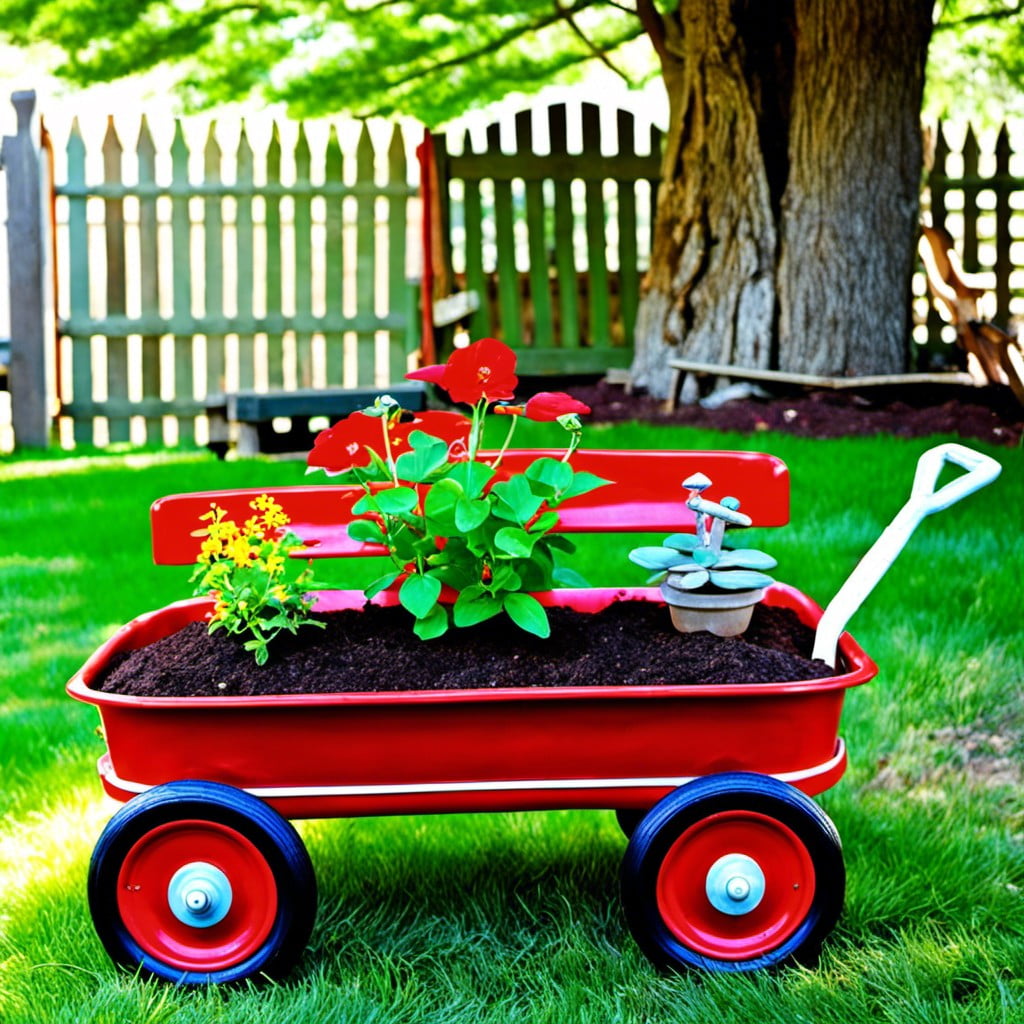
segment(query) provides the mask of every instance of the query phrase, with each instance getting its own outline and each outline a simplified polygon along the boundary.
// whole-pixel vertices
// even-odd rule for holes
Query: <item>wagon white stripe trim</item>
[[[616,789],[674,788],[692,781],[698,776],[672,776],[666,777],[622,778],[459,781],[430,783],[279,787],[245,787],[249,794],[265,799],[305,798],[351,796],[395,796],[438,793],[542,791]],[[771,774],[776,780],[794,784],[828,774],[842,763],[846,756],[845,743],[840,737],[833,758],[807,769]],[[115,772],[108,758],[104,756],[99,763],[99,773],[113,787],[124,792],[141,793],[154,787],[150,785],[123,780]]]

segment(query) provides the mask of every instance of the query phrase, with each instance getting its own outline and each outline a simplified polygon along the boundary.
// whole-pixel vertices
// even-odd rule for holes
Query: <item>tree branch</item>
[[[572,12],[565,8],[559,0],[554,0],[554,6],[575,34],[582,42],[594,58],[600,61],[628,85],[632,84],[630,78],[610,60],[607,53],[598,48],[585,34],[576,22]]]
[[[478,58],[492,54],[508,45],[525,34],[542,30],[563,19],[565,15],[559,11],[540,17],[528,25],[518,26],[507,31],[473,50],[411,70],[406,74],[386,83],[387,89],[404,86],[438,72],[470,62]],[[576,0],[570,7],[565,9],[571,15],[596,5],[604,0]]]
[[[1000,21],[1011,18],[1024,12],[1024,3],[1019,0],[1011,7],[1003,7],[989,11],[976,13],[951,21],[938,21],[934,27],[934,31],[951,30],[982,23]]]

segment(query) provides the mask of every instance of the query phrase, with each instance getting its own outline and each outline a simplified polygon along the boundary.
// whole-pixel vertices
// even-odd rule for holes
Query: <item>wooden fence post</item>
[[[15,442],[20,447],[46,447],[49,442],[51,425],[50,404],[52,393],[52,310],[50,300],[49,244],[43,185],[44,165],[40,158],[40,143],[35,120],[36,94],[32,91],[20,91],[11,96],[17,115],[17,134],[3,139],[0,161],[6,173],[11,349],[9,381]]]

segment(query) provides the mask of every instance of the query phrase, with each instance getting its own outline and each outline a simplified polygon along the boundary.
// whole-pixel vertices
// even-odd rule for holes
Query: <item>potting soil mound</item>
[[[707,633],[681,634],[673,630],[665,607],[646,602],[615,602],[603,611],[592,615],[561,608],[549,609],[552,636],[544,641],[524,633],[503,616],[469,629],[453,629],[441,638],[423,643],[412,632],[412,619],[403,609],[374,607],[322,616],[325,628],[303,627],[296,636],[284,635],[274,640],[268,664],[258,667],[239,639],[208,633],[206,623],[194,623],[175,634],[122,658],[97,688],[107,691],[143,696],[242,696],[277,694],[523,687],[756,683],[821,678],[835,673],[822,662],[808,660],[814,635],[790,610],[757,606],[750,628],[742,637],[722,638]]]

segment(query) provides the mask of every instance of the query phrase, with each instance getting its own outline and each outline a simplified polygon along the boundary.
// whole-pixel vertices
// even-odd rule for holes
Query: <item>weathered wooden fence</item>
[[[538,111],[523,111],[514,118],[514,136],[503,149],[500,123],[487,127],[483,146],[476,148],[468,132],[457,151],[451,151],[445,134],[432,137],[438,187],[435,293],[464,289],[479,298],[467,328],[472,336],[495,335],[517,348],[521,374],[605,373],[610,368],[627,368],[632,360],[634,326],[642,273],[649,254],[661,150],[660,132],[624,110],[604,110],[589,102],[570,108],[560,102]],[[579,141],[569,146],[570,126],[578,131]]]
[[[921,204],[935,226],[944,227],[955,241],[966,272],[979,275],[991,294],[986,316],[1004,328],[1013,320],[1024,320],[1024,152],[1013,153],[1010,128],[1005,124],[995,133],[987,133],[985,146],[972,126],[951,126],[940,123],[934,128],[934,157]],[[914,336],[925,359],[950,358],[953,333],[926,298],[918,298],[917,309],[919,324]],[[919,275],[915,291],[924,297],[923,275]]]
[[[407,353],[419,343],[415,288],[406,272],[408,204],[416,194],[402,132],[387,125],[385,139],[374,139],[365,123],[346,156],[333,125],[315,153],[311,130],[299,123],[288,134],[276,123],[264,148],[255,149],[244,124],[228,149],[213,125],[198,147],[177,121],[166,153],[159,152],[150,123],[143,117],[136,140],[128,146],[111,118],[101,144],[102,180],[89,180],[87,146],[76,119],[66,141],[66,178],[55,187],[62,284],[60,416],[73,424],[74,441],[94,441],[96,421],[104,421],[111,442],[194,438],[197,420],[223,391],[382,386],[406,373]]]

